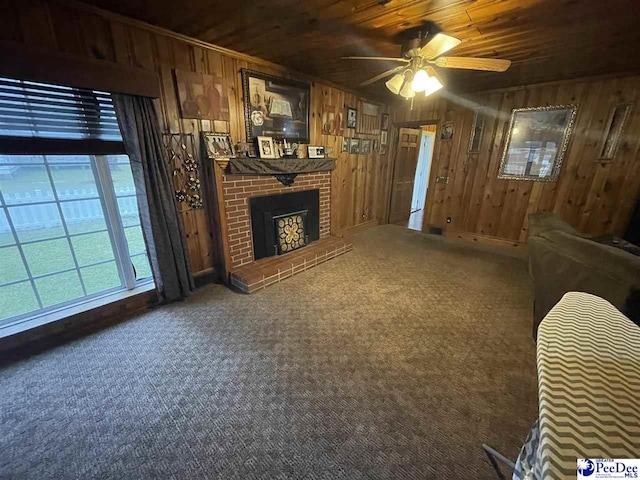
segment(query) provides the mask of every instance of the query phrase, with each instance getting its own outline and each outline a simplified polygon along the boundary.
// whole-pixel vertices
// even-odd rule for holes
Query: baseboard
[[[369,221],[334,232],[333,235],[339,237],[349,236],[350,235],[366,230],[379,224],[378,219],[374,219]]]
[[[527,244],[520,242],[502,238],[479,234],[444,229],[443,236],[450,238],[455,238],[467,241],[471,241],[483,244],[523,250],[527,249]]]

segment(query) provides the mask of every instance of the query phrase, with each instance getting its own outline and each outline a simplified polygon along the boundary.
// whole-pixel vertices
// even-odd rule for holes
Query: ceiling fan
[[[402,44],[401,57],[377,57],[355,56],[341,57],[348,60],[369,60],[399,62],[403,64],[383,72],[361,83],[360,86],[366,86],[393,75],[385,84],[390,91],[408,99],[413,98],[417,92],[424,92],[426,97],[444,87],[443,82],[435,67],[502,72],[507,70],[511,64],[511,60],[470,57],[454,57],[441,55],[461,44],[461,40],[452,36],[444,34],[433,22],[425,22],[421,25],[411,28],[395,36],[394,41]]]

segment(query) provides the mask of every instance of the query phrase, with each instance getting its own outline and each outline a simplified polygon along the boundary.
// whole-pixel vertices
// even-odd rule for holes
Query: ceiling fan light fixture
[[[429,80],[430,78],[426,71],[420,68],[415,74],[411,85],[414,92],[421,92],[425,90],[429,84]]]
[[[425,96],[428,96],[443,88],[442,84],[436,77],[432,76],[428,76],[428,77],[425,88],[424,89]]]
[[[399,94],[401,90],[405,80],[404,74],[398,73],[385,83],[385,84],[390,91],[395,94]]]
[[[407,81],[400,92],[399,95],[405,98],[409,99],[414,97],[416,93],[413,89],[412,86],[412,82]]]

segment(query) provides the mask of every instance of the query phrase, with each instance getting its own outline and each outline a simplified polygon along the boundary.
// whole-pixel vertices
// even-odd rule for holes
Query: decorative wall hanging
[[[558,106],[514,109],[512,115],[498,176],[499,179],[531,180],[536,181],[556,181],[566,152],[570,136],[575,120],[577,105],[560,105]]]
[[[381,111],[381,105],[363,101],[361,103],[360,117],[358,120],[357,132],[367,134],[379,134],[381,129],[381,119],[380,115]]]
[[[601,160],[609,160],[614,158],[621,140],[624,127],[632,109],[632,105],[628,104],[624,105],[618,105],[612,108],[603,136],[599,158]]]
[[[484,108],[475,109],[474,120],[472,127],[470,140],[468,150],[471,153],[475,152],[479,152],[482,139],[484,131],[486,119],[486,109]]]
[[[362,139],[361,142],[360,149],[360,153],[365,155],[369,155],[371,152],[371,140],[369,139]]]
[[[383,145],[387,145],[388,133],[387,131],[382,131],[381,133],[380,144]]]
[[[177,86],[180,108],[182,118],[193,119],[201,119],[229,121],[230,117],[229,100],[226,91],[224,80],[222,78],[200,73],[185,71],[175,70],[175,74]]]
[[[196,155],[196,151],[195,142],[193,134],[168,133],[163,135],[163,141],[165,149],[167,153],[166,157],[170,171],[172,171],[175,199],[181,211],[192,209],[203,209],[203,202],[198,161]]]
[[[355,129],[357,124],[357,111],[355,108],[347,107],[346,124],[347,128],[350,128]]]
[[[343,137],[342,141],[342,145],[341,152],[349,152],[349,137]]]
[[[261,136],[267,136],[277,139],[295,140],[299,142],[309,142],[309,134],[310,87],[308,83],[278,77],[242,68],[243,91],[246,133],[248,140]]]
[[[343,114],[339,110],[336,114],[336,107],[329,105],[323,106],[322,121],[322,133],[324,134],[337,136],[342,135],[343,131]]]
[[[206,132],[203,132],[202,135],[207,155],[210,159],[223,158],[230,158],[234,156],[234,151],[230,135],[226,134]]]

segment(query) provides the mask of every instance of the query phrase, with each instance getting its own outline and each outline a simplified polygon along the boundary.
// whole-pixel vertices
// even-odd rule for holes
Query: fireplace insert
[[[319,239],[319,189],[282,194],[256,197],[249,198],[253,246],[255,260],[276,255],[288,253]]]

